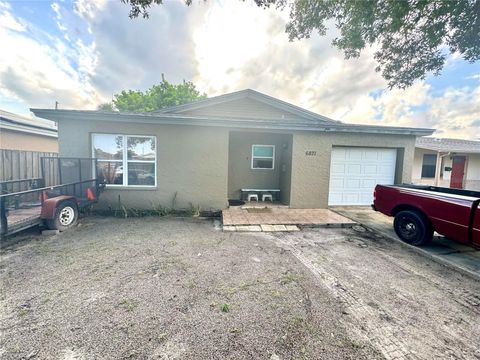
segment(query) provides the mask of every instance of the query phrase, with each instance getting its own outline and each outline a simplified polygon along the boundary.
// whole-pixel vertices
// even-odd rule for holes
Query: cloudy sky
[[[179,82],[184,79],[193,81],[199,89],[211,96],[247,88],[251,88],[343,122],[401,126],[432,127],[438,129],[435,136],[480,139],[480,63],[467,64],[457,56],[450,57],[441,76],[429,77],[406,90],[387,90],[385,81],[374,70],[376,65],[370,50],[364,51],[359,59],[347,60],[330,43],[336,32],[334,28],[324,37],[314,36],[307,40],[289,42],[284,30],[288,15],[275,9],[262,10],[249,1],[219,0],[198,1],[188,8],[179,0],[166,0],[164,5],[152,8],[150,19],[128,19],[129,8],[118,0],[0,1],[0,109],[28,115],[30,106],[52,108],[57,100],[62,108],[95,109],[98,104],[110,100],[114,94],[126,89],[144,90],[161,81],[162,72],[170,82]]]

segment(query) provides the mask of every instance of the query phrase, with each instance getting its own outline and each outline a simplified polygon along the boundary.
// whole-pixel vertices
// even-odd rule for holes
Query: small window
[[[155,137],[149,136],[134,136],[122,135],[100,134],[92,134],[92,141],[93,155],[97,160],[97,173],[99,178],[104,180],[109,185],[134,186],[156,186],[156,141]]]
[[[423,158],[422,171],[421,177],[424,178],[433,178],[435,177],[437,156],[436,154],[424,154]]]
[[[252,148],[252,166],[251,164],[252,169],[274,169],[275,145],[253,145]]]

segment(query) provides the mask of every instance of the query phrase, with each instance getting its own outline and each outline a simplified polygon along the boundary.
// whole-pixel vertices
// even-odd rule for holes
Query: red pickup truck
[[[480,248],[480,192],[428,186],[404,185],[377,185],[374,192],[374,202],[372,206],[375,210],[390,216],[394,216],[394,228],[397,235],[404,241],[413,245],[424,245],[432,239],[434,231],[448,238],[473,247]]]

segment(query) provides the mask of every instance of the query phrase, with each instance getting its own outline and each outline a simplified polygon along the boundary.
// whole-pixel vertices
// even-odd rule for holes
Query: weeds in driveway
[[[298,282],[302,280],[303,278],[303,276],[301,275],[297,275],[293,273],[287,271],[281,279],[280,282],[281,285],[285,285],[289,284],[293,282]]]
[[[138,305],[137,303],[129,299],[124,299],[119,302],[119,305],[126,309],[128,311],[133,311]]]
[[[361,349],[365,347],[365,345],[354,340],[350,340],[350,343],[352,347],[353,348],[357,349]]]
[[[29,311],[28,309],[21,309],[18,314],[19,314],[20,317],[24,317],[24,316],[28,315]]]
[[[228,303],[224,303],[221,307],[221,311],[225,313],[231,312],[230,311],[230,305]]]
[[[301,359],[305,358],[304,346],[305,338],[305,328],[306,323],[305,319],[301,316],[293,316],[286,327],[286,330],[284,336],[282,336],[283,344],[287,349],[292,349],[301,345],[300,350]]]

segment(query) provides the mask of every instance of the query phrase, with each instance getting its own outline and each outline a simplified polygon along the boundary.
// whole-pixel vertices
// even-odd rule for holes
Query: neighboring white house
[[[40,152],[58,152],[57,128],[55,123],[49,120],[38,118],[33,118],[20,115],[5,111],[0,109],[0,149],[13,150],[33,151]]]
[[[426,137],[418,137],[416,143],[412,179],[412,183],[473,190],[480,190],[480,141],[463,140],[455,139],[445,139]]]

